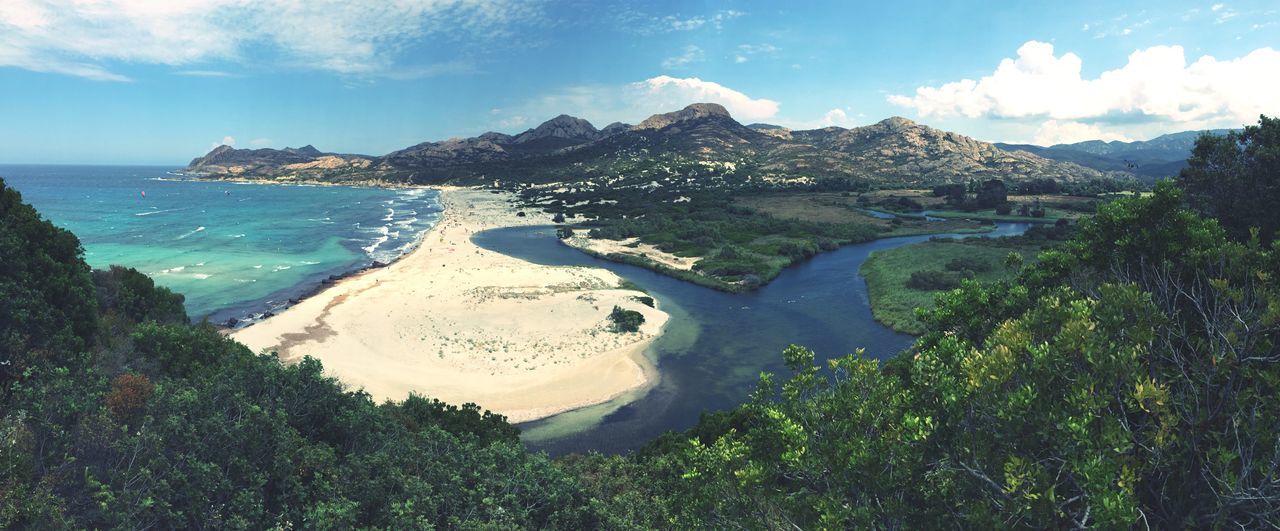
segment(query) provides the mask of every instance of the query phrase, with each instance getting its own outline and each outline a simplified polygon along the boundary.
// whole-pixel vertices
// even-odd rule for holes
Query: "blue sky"
[[[327,151],[381,154],[419,142],[497,131],[516,133],[561,113],[581,116],[601,127],[612,121],[638,122],[647,116],[698,101],[719,101],[744,123],[767,122],[798,128],[865,125],[896,114],[984,140],[1048,143],[1089,139],[1144,139],[1168,132],[1256,122],[1257,113],[1280,114],[1280,6],[1273,1],[1233,2],[681,2],[400,0],[373,3],[273,0],[104,0],[97,2],[6,0],[0,4],[0,163],[99,163],[182,164],[223,141],[242,148],[312,145]]]

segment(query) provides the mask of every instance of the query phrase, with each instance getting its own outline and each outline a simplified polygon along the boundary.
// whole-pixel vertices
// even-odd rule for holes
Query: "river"
[[[1030,223],[999,223],[993,232],[982,234],[950,234],[889,238],[845,246],[788,268],[773,281],[754,293],[732,294],[704,288],[641,268],[594,258],[558,242],[553,227],[519,227],[496,229],[475,234],[473,241],[481,247],[540,264],[593,266],[608,269],[648,291],[672,317],[665,331],[646,353],[657,365],[662,378],[656,386],[624,395],[608,402],[520,425],[527,446],[556,455],[593,450],[608,453],[633,451],[667,430],[684,430],[694,425],[702,412],[730,409],[742,403],[754,388],[762,371],[783,373],[782,351],[789,343],[814,349],[819,362],[865,348],[868,356],[885,359],[909,347],[914,338],[891,330],[872,319],[865,280],[857,272],[870,253],[941,237],[953,238],[1009,236],[1025,233]]]

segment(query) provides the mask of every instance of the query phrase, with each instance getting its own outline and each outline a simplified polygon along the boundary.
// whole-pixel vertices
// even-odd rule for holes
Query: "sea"
[[[326,280],[381,263],[389,263],[414,247],[419,237],[440,218],[439,192],[431,189],[390,189],[338,186],[255,184],[193,179],[180,175],[177,167],[130,166],[0,165],[0,177],[48,220],[74,233],[81,240],[86,261],[95,269],[118,265],[135,268],[172,290],[184,294],[187,313],[196,321],[206,318],[221,325],[233,319],[241,326],[285,307],[292,301],[321,287]]]

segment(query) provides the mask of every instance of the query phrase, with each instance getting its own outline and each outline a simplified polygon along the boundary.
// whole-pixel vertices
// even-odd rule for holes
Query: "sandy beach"
[[[286,363],[309,355],[322,361],[326,371],[354,389],[362,388],[378,400],[401,400],[411,392],[457,404],[473,402],[519,423],[602,402],[652,382],[657,373],[643,353],[667,322],[668,314],[634,300],[640,292],[618,289],[623,279],[605,269],[541,266],[480,248],[469,241],[473,234],[490,228],[550,223],[546,215],[529,209],[526,217],[518,217],[509,194],[467,189],[447,189],[442,192],[443,218],[424,235],[417,249],[388,266],[349,277],[273,317],[232,333],[232,337],[254,349],[276,351]],[[615,333],[607,316],[615,305],[643,313],[646,321],[638,333]]]

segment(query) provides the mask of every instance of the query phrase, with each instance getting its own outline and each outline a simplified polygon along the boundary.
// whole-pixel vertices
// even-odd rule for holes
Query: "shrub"
[[[970,256],[954,258],[943,267],[948,271],[959,272],[965,271],[980,272],[987,272],[993,270],[992,266],[988,261],[978,258]]]
[[[645,320],[643,314],[637,311],[624,309],[615,305],[608,318],[614,323],[616,331],[621,332],[637,332]]]
[[[119,422],[132,425],[136,423],[154,389],[154,385],[146,375],[125,373],[118,376],[112,381],[111,392],[105,397],[105,405],[110,412]]]

